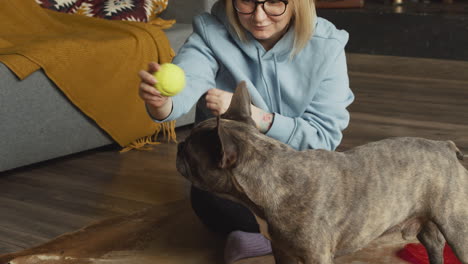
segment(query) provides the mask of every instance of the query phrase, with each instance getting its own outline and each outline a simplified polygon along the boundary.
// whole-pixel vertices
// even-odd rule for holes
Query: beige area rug
[[[188,201],[180,201],[139,211],[132,214],[111,218],[94,223],[75,232],[65,234],[39,246],[10,254],[0,255],[0,264],[83,264],[94,263],[131,264],[135,263],[142,264],[169,264],[184,263],[188,264],[205,263],[222,263],[222,253],[224,245],[224,240],[205,229],[192,212]]]
[[[90,264],[94,263],[131,264],[222,264],[222,254],[224,246],[224,238],[215,235],[204,228],[192,211],[188,201],[184,200],[139,211],[135,213],[107,219],[92,224],[77,231],[60,236],[44,244],[18,252],[4,255],[0,255],[0,264]],[[336,264],[350,263],[355,264],[393,264],[406,263],[395,256],[396,251],[409,242],[415,242],[402,240],[400,234],[390,234],[375,241],[366,248],[351,255],[338,258]],[[272,255],[241,260],[235,264],[275,264]]]

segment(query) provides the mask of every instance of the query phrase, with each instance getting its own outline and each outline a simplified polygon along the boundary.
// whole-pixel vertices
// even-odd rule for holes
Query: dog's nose
[[[178,146],[178,152],[181,152],[183,149],[185,145],[185,142],[183,141],[179,143]]]

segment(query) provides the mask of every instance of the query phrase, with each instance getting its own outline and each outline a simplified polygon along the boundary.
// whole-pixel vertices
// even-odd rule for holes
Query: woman
[[[152,74],[160,68],[155,62],[149,64],[149,71],[140,71],[141,83],[139,89],[140,97],[145,101],[149,115],[157,122],[173,120],[188,112],[197,101],[196,123],[208,118],[225,112],[230,103],[233,91],[239,82],[245,80],[252,98],[252,117],[260,131],[299,150],[310,149],[324,149],[333,150],[341,143],[342,133],[349,123],[349,114],[346,109],[355,98],[349,86],[344,48],[349,37],[345,31],[336,29],[330,22],[316,17],[314,0],[220,0],[214,5],[210,14],[205,13],[195,18],[193,24],[194,31],[172,62],[185,70],[187,83],[183,92],[171,98],[162,96],[154,87],[156,81]],[[227,263],[242,258],[268,254],[271,250],[269,242],[260,235],[256,221],[248,209],[236,203],[222,199],[192,187],[191,195],[192,207],[203,223],[216,232],[229,234],[225,255]]]

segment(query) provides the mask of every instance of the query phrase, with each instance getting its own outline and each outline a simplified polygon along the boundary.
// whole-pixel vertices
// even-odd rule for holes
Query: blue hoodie
[[[346,108],[353,101],[354,97],[349,85],[344,47],[348,40],[348,33],[342,30],[337,30],[333,24],[322,18],[318,18],[313,36],[303,50],[291,60],[290,55],[293,46],[294,32],[293,27],[268,51],[247,32],[250,42],[244,43],[231,32],[225,13],[224,4],[219,1],[213,6],[211,14],[205,13],[195,17],[193,21],[193,32],[172,62],[185,70],[187,85],[181,93],[173,97],[173,108],[171,114],[164,120],[156,121],[162,122],[176,119],[189,111],[200,98],[196,112],[196,123],[213,116],[205,106],[203,95],[211,88],[218,88],[232,93],[239,82],[245,80],[254,105],[266,111],[274,113],[273,123],[266,135],[288,144],[297,150],[312,149],[323,149],[334,150],[341,142],[343,130],[348,126],[350,116]]]

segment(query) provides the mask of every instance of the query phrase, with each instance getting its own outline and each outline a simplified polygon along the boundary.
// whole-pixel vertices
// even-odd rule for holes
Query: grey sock
[[[271,242],[262,235],[263,234],[257,233],[251,233],[240,231],[232,231],[228,236],[224,252],[225,263],[229,264],[240,259],[267,255],[272,253]]]

